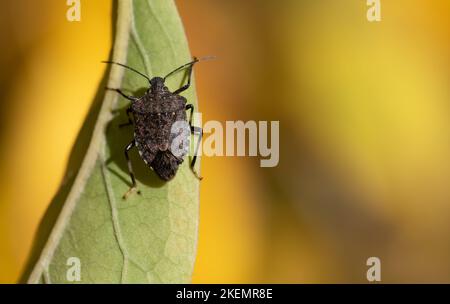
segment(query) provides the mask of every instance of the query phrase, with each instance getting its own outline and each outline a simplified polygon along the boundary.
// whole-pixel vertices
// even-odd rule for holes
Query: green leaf
[[[74,268],[67,260],[72,257],[78,258],[81,264],[81,283],[161,283],[190,282],[196,251],[198,223],[199,182],[189,168],[189,158],[185,159],[175,178],[168,182],[163,182],[143,162],[136,151],[132,151],[132,162],[135,169],[141,195],[134,193],[125,201],[121,196],[128,190],[130,183],[123,150],[133,137],[132,127],[118,129],[118,125],[127,121],[123,110],[128,102],[111,91],[104,93],[103,84],[99,89],[99,96],[104,95],[103,102],[93,105],[85,127],[81,131],[69,163],[65,182],[52,204],[42,223],[30,261],[30,266],[24,275],[29,283],[69,283],[67,276]],[[191,59],[183,27],[173,0],[124,0],[118,2],[116,34],[112,60],[127,64],[152,77],[164,75]],[[143,77],[117,66],[111,66],[107,86],[115,88],[121,88],[133,95],[141,96],[149,84]],[[173,90],[179,87],[185,78],[185,73],[181,72],[168,79],[167,85]],[[196,104],[195,86],[191,86],[184,95],[190,103]],[[123,109],[115,115],[116,109]]]

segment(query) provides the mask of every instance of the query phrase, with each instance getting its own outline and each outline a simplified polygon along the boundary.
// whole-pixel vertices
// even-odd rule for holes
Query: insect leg
[[[117,89],[106,87],[107,90],[110,90],[115,91],[121,95],[125,98],[131,101],[135,101],[139,99],[139,98],[132,96],[127,95],[124,93],[119,89]]]
[[[188,71],[188,78],[187,83],[180,88],[173,92],[173,94],[178,94],[184,91],[189,88],[191,81],[191,79],[193,68],[194,63],[189,66]]]
[[[189,125],[192,126],[192,119],[194,110],[194,106],[191,104],[187,104],[185,108],[186,112],[188,109],[190,112]]]
[[[188,109],[190,112],[189,124],[191,129],[191,133],[194,134],[198,134],[199,136],[198,142],[196,147],[195,152],[190,165],[191,169],[197,178],[201,180],[202,178],[195,170],[195,165],[197,157],[198,151],[202,138],[203,132],[202,128],[198,127],[192,126],[192,120],[194,109],[194,105],[188,103],[185,107],[186,112]]]
[[[128,191],[123,195],[123,199],[126,199],[132,192],[137,190],[137,186],[130,158],[129,157],[128,153],[132,148],[136,146],[136,144],[135,140],[132,140],[126,147],[124,151],[127,162],[129,174],[132,182],[132,185]],[[140,191],[137,191],[138,194],[140,194]]]
[[[195,135],[196,133],[198,136],[198,141],[196,146],[194,155],[191,162],[190,167],[193,172],[198,179],[202,181],[203,177],[199,176],[198,171],[197,173],[195,169],[195,165],[197,158],[198,150],[202,140],[203,132],[202,128],[193,126],[191,126],[191,133]]]
[[[126,113],[128,118],[128,122],[126,123],[119,124],[119,128],[120,128],[131,125],[133,124],[132,120],[130,116],[131,110],[132,112],[131,107],[129,107],[128,109],[127,107]]]

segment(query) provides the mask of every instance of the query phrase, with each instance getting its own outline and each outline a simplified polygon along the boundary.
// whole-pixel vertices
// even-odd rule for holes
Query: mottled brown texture
[[[142,158],[158,175],[163,180],[169,180],[176,174],[178,167],[183,161],[185,153],[176,158],[171,150],[171,145],[174,139],[178,134],[171,134],[172,125],[177,121],[186,121],[186,114],[185,109],[186,103],[186,99],[182,96],[171,93],[164,85],[160,86],[156,85],[149,90],[143,97],[133,102],[131,106],[135,124],[135,139],[137,148]],[[183,144],[187,144],[189,139],[187,134],[183,140]]]

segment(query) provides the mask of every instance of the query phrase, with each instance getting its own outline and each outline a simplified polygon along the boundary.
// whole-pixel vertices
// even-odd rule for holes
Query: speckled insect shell
[[[172,125],[177,121],[186,121],[186,111],[185,113],[186,99],[182,96],[173,94],[164,86],[158,88],[153,88],[149,91],[140,99],[133,102],[131,108],[135,122],[135,133],[134,135],[138,151],[144,162],[154,170],[161,179],[167,181],[174,177],[180,164],[182,163],[186,153],[178,157],[174,156],[171,151],[171,144],[175,137],[181,134],[171,134]],[[187,143],[189,139],[187,134],[185,139],[184,137],[181,143]]]

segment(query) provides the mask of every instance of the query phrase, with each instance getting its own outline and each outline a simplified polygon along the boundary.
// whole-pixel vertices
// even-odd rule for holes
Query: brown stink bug
[[[133,147],[137,148],[142,159],[162,180],[167,181],[174,177],[188,150],[190,133],[197,134],[199,138],[190,166],[196,177],[201,180],[194,168],[197,157],[198,147],[202,137],[202,128],[192,126],[193,104],[187,104],[187,99],[179,94],[189,88],[191,80],[193,66],[200,60],[194,57],[194,60],[177,68],[168,74],[164,78],[158,77],[151,78],[135,69],[120,63],[109,61],[104,63],[115,64],[124,67],[144,77],[149,81],[150,87],[142,97],[128,96],[119,89],[115,88],[106,88],[115,91],[132,102],[126,111],[129,121],[119,126],[134,125],[134,139],[126,146],[124,151],[132,184],[129,190],[122,196],[125,200],[131,192],[138,190],[133,169],[128,153]],[[188,76],[187,83],[171,93],[165,85],[165,80],[175,72],[188,68]],[[174,134],[173,127],[178,122],[187,122],[186,111],[190,111],[189,127],[190,132]],[[181,137],[179,150],[175,153],[173,146],[175,138]]]

